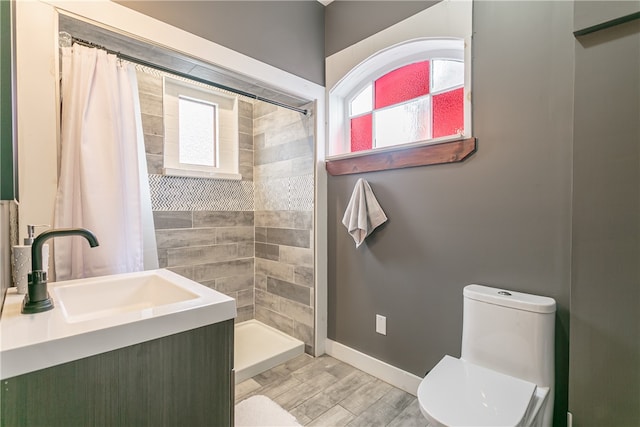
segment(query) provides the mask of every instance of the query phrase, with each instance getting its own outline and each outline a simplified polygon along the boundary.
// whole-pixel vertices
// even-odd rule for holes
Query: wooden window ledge
[[[476,152],[477,146],[477,138],[473,138],[460,139],[436,144],[405,148],[378,153],[374,152],[360,156],[326,161],[326,169],[330,175],[334,176],[412,167],[462,162]]]

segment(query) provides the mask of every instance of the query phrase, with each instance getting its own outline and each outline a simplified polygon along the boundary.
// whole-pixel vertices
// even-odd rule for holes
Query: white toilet
[[[469,285],[464,288],[463,328],[461,358],[446,356],[429,372],[419,385],[417,395],[421,411],[431,426],[552,426],[554,394],[554,334],[556,303],[552,298],[538,296],[477,285]]]

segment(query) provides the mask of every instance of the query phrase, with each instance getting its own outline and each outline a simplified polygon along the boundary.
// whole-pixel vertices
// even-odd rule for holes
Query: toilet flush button
[[[506,296],[510,296],[513,295],[509,292],[505,291],[499,291],[498,294],[501,295]]]

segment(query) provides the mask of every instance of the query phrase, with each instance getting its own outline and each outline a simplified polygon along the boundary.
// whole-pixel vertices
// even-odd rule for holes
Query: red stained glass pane
[[[464,128],[464,89],[461,88],[433,96],[433,139],[444,136],[455,135],[462,132]]]
[[[405,66],[388,73],[375,81],[375,109],[380,108],[409,100],[429,93],[429,81],[430,77],[429,70],[429,60]]]
[[[368,150],[372,148],[372,114],[366,114],[368,115],[361,116],[351,119],[351,152],[355,152],[364,150]]]

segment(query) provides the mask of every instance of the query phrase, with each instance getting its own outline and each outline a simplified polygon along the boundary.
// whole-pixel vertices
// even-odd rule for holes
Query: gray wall
[[[597,25],[635,13],[640,12],[640,2],[636,1],[622,0],[610,0],[588,1],[581,1],[579,0],[575,2],[574,23],[574,30],[580,30]]]
[[[640,20],[582,37],[575,43],[575,89],[572,269],[571,302],[571,343],[569,405],[577,425],[591,425],[640,426],[640,27]],[[585,8],[594,8],[591,4],[577,3],[576,15],[586,16]]]
[[[416,1],[404,1],[400,0],[390,1],[352,1],[341,0],[330,3],[325,9],[325,26],[324,30],[325,50],[325,55],[329,56],[388,27],[421,11],[440,1],[441,0],[428,1],[424,0]]]
[[[473,134],[479,141],[478,152],[464,163],[379,172],[328,178],[329,256],[329,338],[420,376],[432,368],[444,354],[460,355],[462,316],[462,287],[473,282],[553,297],[558,303],[556,330],[556,425],[566,422],[568,375],[568,341],[571,223],[571,170],[574,39],[572,35],[573,5],[569,2],[481,2],[474,3],[473,76]],[[390,220],[357,250],[340,221],[354,184],[359,177],[367,179]],[[375,334],[375,313],[387,316],[387,336]]]
[[[128,1],[117,0],[120,4],[234,50],[319,84],[324,84],[324,7],[315,0],[293,1],[182,1],[170,0]]]
[[[324,7],[315,0],[291,1],[202,1],[114,0],[122,5],[200,36],[319,84],[324,85],[324,58],[426,8],[441,0],[425,1],[335,1]]]

